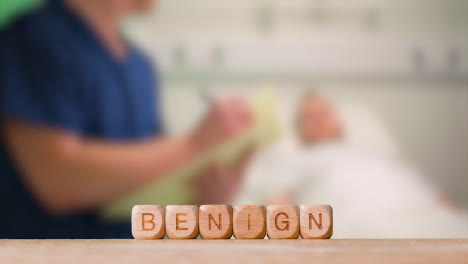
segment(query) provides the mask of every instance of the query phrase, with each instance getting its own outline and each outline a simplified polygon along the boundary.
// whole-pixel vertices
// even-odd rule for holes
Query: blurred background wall
[[[347,1],[329,0],[236,0],[161,0],[161,8],[147,17],[131,19],[125,26],[126,33],[157,62],[163,74],[166,122],[169,133],[179,133],[188,129],[204,109],[204,104],[200,97],[207,90],[213,93],[232,91],[249,94],[266,86],[274,88],[286,113],[305,87],[315,87],[338,101],[365,106],[385,123],[404,157],[421,169],[430,180],[464,207],[468,207],[468,33],[468,1],[460,0],[384,0],[380,1],[362,0]]]

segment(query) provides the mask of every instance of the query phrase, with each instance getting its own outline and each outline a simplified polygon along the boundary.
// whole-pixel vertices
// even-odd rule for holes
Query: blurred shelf
[[[191,84],[198,83],[202,84],[207,83],[240,83],[253,82],[298,83],[309,83],[326,81],[343,82],[380,82],[384,83],[403,82],[433,82],[456,83],[466,83],[468,89],[468,74],[443,74],[431,73],[409,74],[324,74],[290,73],[240,73],[212,72],[165,72],[162,77],[166,82],[173,83],[189,83]]]

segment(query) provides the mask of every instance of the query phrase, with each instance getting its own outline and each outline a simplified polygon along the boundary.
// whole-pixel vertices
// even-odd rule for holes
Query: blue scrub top
[[[84,137],[100,138],[109,141],[140,140],[156,135],[161,130],[158,107],[154,104],[158,101],[157,81],[154,70],[144,56],[130,46],[128,56],[123,60],[119,61],[114,58],[85,24],[59,1],[51,1],[39,10],[22,18],[0,34],[0,112],[2,120],[9,119],[21,120],[31,124],[55,128],[73,132]],[[74,215],[60,216],[52,216],[40,207],[26,188],[21,175],[2,141],[0,147],[0,238],[127,238],[132,236],[129,223],[117,224],[103,223],[99,221],[94,211]]]

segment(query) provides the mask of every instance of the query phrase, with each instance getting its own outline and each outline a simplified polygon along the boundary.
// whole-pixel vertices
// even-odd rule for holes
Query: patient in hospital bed
[[[283,203],[306,204],[331,204],[334,210],[334,238],[407,238],[464,237],[468,236],[468,218],[467,213],[443,205],[440,201],[440,195],[436,189],[428,183],[420,173],[402,160],[398,149],[382,123],[369,112],[357,107],[336,107],[326,98],[318,94],[309,94],[304,96],[298,107],[295,119],[295,136],[281,141],[260,152],[254,159],[246,174],[246,181],[237,202],[241,204],[276,204]]]

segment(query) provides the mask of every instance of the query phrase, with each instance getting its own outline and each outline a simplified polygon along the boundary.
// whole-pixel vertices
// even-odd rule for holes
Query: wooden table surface
[[[468,239],[400,240],[343,240],[339,239],[323,240],[188,240],[170,240],[166,239],[149,241],[135,240],[0,240],[0,263],[80,263],[132,263],[136,264],[153,263],[202,263],[206,264],[215,263],[285,263],[312,263],[318,261],[324,263],[468,263]]]

